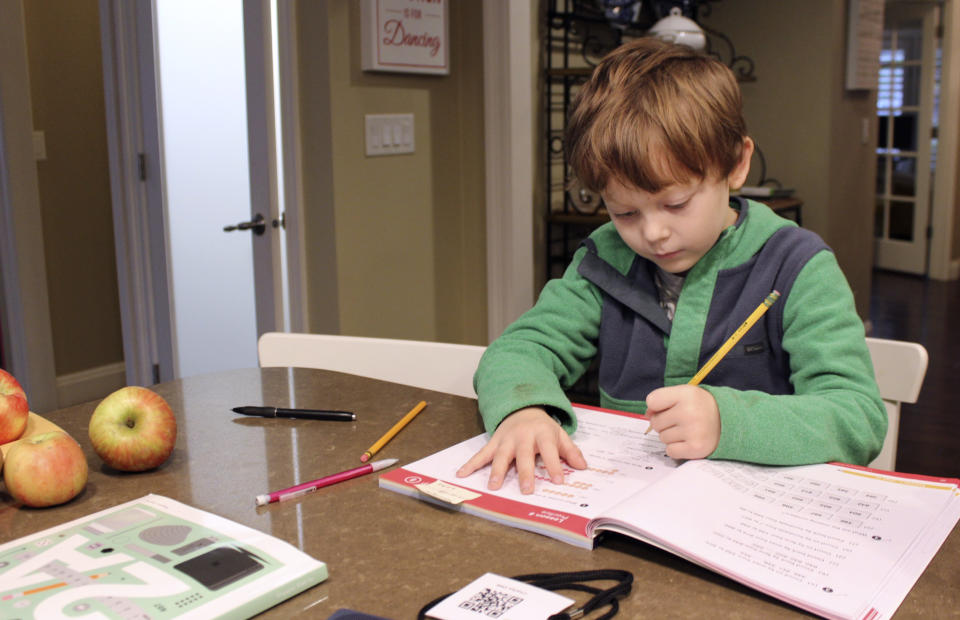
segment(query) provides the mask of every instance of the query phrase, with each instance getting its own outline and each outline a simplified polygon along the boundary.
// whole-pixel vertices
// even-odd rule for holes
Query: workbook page
[[[884,474],[876,471],[833,465],[782,468],[760,467],[729,462],[690,461],[673,473],[669,480],[649,486],[638,498],[631,498],[610,510],[599,527],[621,531],[632,524],[656,543],[677,551],[691,560],[811,611],[833,617],[858,617],[868,611],[880,588],[905,586],[908,591],[923,568],[912,570],[912,578],[897,569],[901,561],[917,565],[908,552],[921,545],[923,533],[934,527],[945,510],[955,505],[956,481]],[[877,618],[886,615],[883,610],[876,610]]]
[[[906,555],[888,575],[884,587],[878,589],[872,607],[886,612],[889,616],[897,609],[952,531],[960,519],[960,491],[954,490],[953,501],[948,504],[934,522],[923,535],[919,536]]]
[[[644,434],[649,425],[646,419],[631,415],[577,407],[578,428],[572,438],[582,451],[587,461],[587,470],[577,470],[564,465],[564,484],[553,484],[542,462],[537,461],[534,493],[526,496],[520,492],[515,469],[511,468],[501,488],[495,491],[487,489],[490,467],[485,467],[465,478],[456,478],[456,471],[489,441],[486,434],[478,436],[403,467],[407,471],[446,481],[484,494],[534,505],[540,508],[591,518],[676,469],[677,462],[666,456],[663,445],[655,432]]]

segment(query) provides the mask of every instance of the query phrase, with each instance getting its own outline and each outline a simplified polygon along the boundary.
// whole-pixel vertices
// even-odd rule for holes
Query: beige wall
[[[316,237],[323,238],[331,222],[335,231],[335,254],[340,330],[346,334],[486,344],[486,308],[484,215],[482,9],[480,2],[450,2],[451,72],[447,77],[361,71],[359,3],[335,2],[320,8],[310,3],[300,3],[300,53],[305,64],[301,79],[305,178],[319,176],[333,187],[312,181],[305,194],[307,251]],[[416,153],[410,155],[367,157],[364,153],[364,114],[414,113]],[[331,318],[316,315],[330,282],[329,265],[308,258],[310,325],[315,332]],[[329,139],[331,158],[311,145]],[[329,105],[323,101],[323,80],[329,79]],[[327,55],[329,66],[317,66],[317,57]]]
[[[768,175],[793,188],[803,200],[803,225],[821,235],[833,248],[855,294],[860,316],[868,316],[873,249],[872,222],[875,167],[875,92],[851,92],[844,90],[847,3],[841,0],[741,0],[716,6],[704,23],[730,36],[739,54],[754,58],[756,81],[742,84],[745,115],[750,133],[764,151]],[[867,144],[861,144],[860,130],[863,117],[870,119],[871,135]],[[756,182],[757,158],[749,182]]]
[[[34,128],[45,133],[47,159],[37,164],[56,371],[58,376],[122,361],[123,357],[114,249],[100,47],[98,0],[78,0],[58,3],[55,10],[39,2],[24,1]]]

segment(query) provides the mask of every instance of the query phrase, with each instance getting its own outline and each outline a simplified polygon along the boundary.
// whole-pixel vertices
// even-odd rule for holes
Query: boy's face
[[[744,157],[735,170],[726,178],[709,177],[671,185],[654,194],[612,180],[601,194],[616,228],[625,243],[638,254],[670,273],[684,273],[690,269],[713,247],[723,230],[736,222],[738,213],[728,205],[730,189],[740,187],[746,178],[753,149],[749,137],[744,144]]]

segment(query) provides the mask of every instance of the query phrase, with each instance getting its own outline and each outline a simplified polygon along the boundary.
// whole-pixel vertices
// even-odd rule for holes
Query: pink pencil
[[[399,459],[384,459],[359,467],[300,484],[292,487],[266,494],[256,496],[256,505],[261,506],[269,503],[296,498],[320,488],[328,486],[356,477],[384,469],[397,463]]]

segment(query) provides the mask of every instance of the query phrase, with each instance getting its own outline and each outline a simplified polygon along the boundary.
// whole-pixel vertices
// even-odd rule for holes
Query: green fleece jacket
[[[789,382],[794,393],[777,395],[711,384],[709,374],[701,386],[714,396],[721,416],[721,438],[710,458],[737,460],[765,464],[788,465],[835,461],[866,465],[879,453],[886,432],[887,420],[851,291],[831,251],[819,251],[802,267],[782,305],[781,347],[789,355]],[[581,246],[563,277],[547,282],[535,306],[512,324],[487,350],[473,379],[486,429],[491,433],[506,416],[526,406],[542,406],[560,419],[567,433],[575,431],[577,421],[563,389],[572,386],[596,357],[605,294],[577,271],[587,251]],[[769,237],[783,226],[795,226],[759,203],[751,202],[734,225],[725,230],[716,244],[687,274],[669,335],[665,337],[666,355],[662,386],[686,383],[696,373],[702,355],[701,342],[719,271],[742,266],[762,249]],[[601,259],[625,275],[638,256],[619,238],[612,224],[606,224],[590,235]],[[601,406],[644,414],[645,402],[611,398],[601,386]]]

